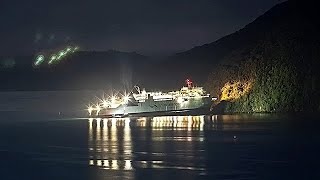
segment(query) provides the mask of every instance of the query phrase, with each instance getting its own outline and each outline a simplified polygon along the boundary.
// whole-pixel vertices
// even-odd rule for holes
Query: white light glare
[[[88,107],[88,112],[90,116],[92,115],[93,107],[91,106]]]
[[[99,104],[97,104],[96,107],[96,115],[98,116],[101,109]]]

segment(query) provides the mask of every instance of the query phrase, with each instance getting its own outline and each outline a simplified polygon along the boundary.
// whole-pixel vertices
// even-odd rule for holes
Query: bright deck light
[[[102,105],[104,108],[110,107],[109,106],[109,102],[107,100],[103,100]]]
[[[116,98],[117,97],[113,96],[111,98],[111,103],[114,104],[116,100]]]
[[[178,103],[181,104],[184,102],[183,98],[182,97],[178,97],[177,100]]]
[[[90,116],[92,115],[93,107],[91,106],[88,107],[88,112]]]
[[[124,96],[123,98],[124,104],[127,104],[129,101],[130,97],[128,96]]]
[[[97,104],[96,107],[96,115],[99,115],[99,113],[101,109],[99,104]]]

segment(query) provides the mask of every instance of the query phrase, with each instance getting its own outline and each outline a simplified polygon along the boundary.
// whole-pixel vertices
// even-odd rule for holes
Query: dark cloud
[[[24,53],[31,52],[40,48],[42,42],[43,47],[48,47],[46,43],[50,42],[51,46],[55,46],[72,41],[80,44],[86,48],[100,50],[115,49],[127,51],[136,51],[149,54],[166,54],[188,49],[194,46],[199,45],[213,41],[225,35],[237,30],[253,20],[277,3],[280,0],[226,0],[222,1],[218,0],[134,0],[93,0],[89,1],[85,0],[54,0],[50,1],[40,0],[10,0],[2,2],[0,9],[0,17],[3,27],[0,31],[0,35],[2,42],[0,53]],[[37,36],[41,34],[41,39]]]

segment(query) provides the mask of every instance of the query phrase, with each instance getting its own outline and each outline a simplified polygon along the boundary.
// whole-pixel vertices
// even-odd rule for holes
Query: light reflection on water
[[[121,177],[135,177],[137,172],[152,170],[162,170],[169,173],[170,170],[181,171],[187,171],[194,176],[213,176],[217,177],[224,176],[228,176],[225,170],[233,171],[232,176],[254,177],[255,171],[255,152],[258,147],[256,142],[267,142],[266,138],[270,131],[271,126],[270,119],[266,119],[262,116],[251,115],[247,117],[235,115],[215,115],[211,116],[174,116],[152,117],[128,118],[90,118],[88,121],[88,149],[89,157],[87,162],[89,166],[102,170],[111,170],[115,172],[121,172]],[[221,174],[212,174],[212,171],[217,171]],[[262,125],[265,123],[270,125]],[[250,169],[246,168],[250,165]]]
[[[176,149],[172,152],[165,152],[166,147],[166,142],[188,142],[188,147],[192,147],[195,142],[201,143],[204,139],[203,132],[205,125],[205,118],[208,123],[213,123],[216,117],[196,116],[166,116],[162,117],[158,117],[148,118],[144,117],[140,118],[95,118],[97,119],[90,118],[88,121],[88,134],[89,165],[104,169],[119,170],[132,170],[138,168],[167,168],[204,171],[205,167],[198,167],[194,164],[192,164],[192,159],[197,157],[195,153],[186,149],[182,152],[183,149]],[[168,156],[182,157],[188,161],[191,161],[182,166],[179,164],[170,164],[158,158],[163,158]],[[144,151],[140,151],[133,146],[139,146],[137,143],[143,141],[147,141],[149,147]],[[130,131],[138,129],[142,130],[143,134],[139,133],[134,134]],[[164,131],[170,131],[171,135],[164,135]],[[145,156],[149,156],[145,159],[139,159],[139,156]],[[154,143],[156,142],[161,142],[158,144]]]
[[[141,118],[79,119],[81,120],[67,119],[54,121],[34,122],[27,122],[16,121],[9,124],[1,124],[0,138],[1,142],[0,149],[0,158],[5,163],[0,164],[1,179],[22,179],[26,177],[30,179],[158,179],[287,179],[297,179],[293,172],[306,172],[310,169],[318,167],[311,163],[308,165],[307,161],[316,157],[312,152],[316,152],[313,146],[319,144],[318,127],[313,123],[305,123],[308,117],[302,116],[295,120],[291,117],[270,114],[266,115],[243,115],[194,116]]]

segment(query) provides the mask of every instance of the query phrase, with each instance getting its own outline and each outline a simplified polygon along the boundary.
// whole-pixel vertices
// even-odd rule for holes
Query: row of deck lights
[[[129,102],[130,98],[128,95],[124,95],[121,100],[123,100],[119,103],[117,103],[117,97],[115,96],[111,96],[109,100],[107,99],[100,100],[101,102],[94,105],[91,105],[87,106],[87,110],[90,116],[91,116],[94,111],[95,113],[95,115],[99,115],[99,112],[103,109],[110,108],[108,107],[115,108],[121,104],[127,104]]]

